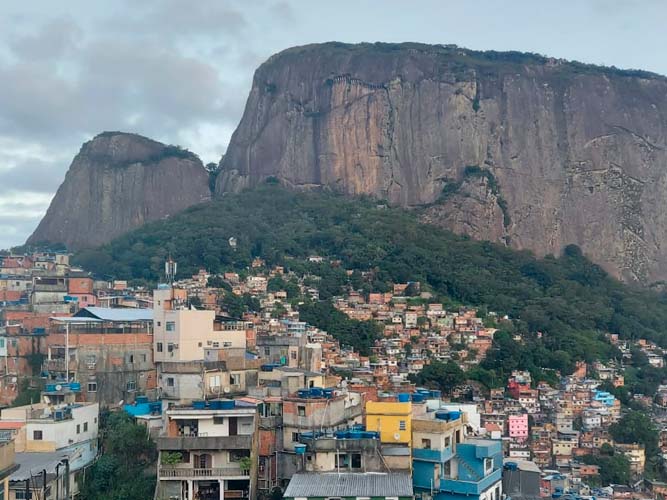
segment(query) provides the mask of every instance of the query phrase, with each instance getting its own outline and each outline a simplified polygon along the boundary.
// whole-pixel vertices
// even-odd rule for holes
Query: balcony
[[[250,477],[250,470],[242,470],[238,467],[199,468],[164,466],[160,466],[158,473],[160,480],[168,480],[172,479],[176,480],[189,479],[244,479]]]
[[[329,436],[313,438],[303,437],[299,438],[302,443],[307,445],[309,451],[325,452],[329,451],[358,452],[371,451],[377,449],[380,443],[378,439],[367,438],[353,439],[337,439]]]
[[[165,451],[198,450],[220,450],[231,449],[240,450],[252,448],[252,435],[238,435],[236,436],[208,436],[186,437],[160,437],[157,444],[159,451]]]
[[[444,492],[466,495],[473,494],[477,496],[495,484],[501,481],[502,477],[502,470],[500,469],[495,470],[485,477],[478,481],[466,481],[444,477],[440,481],[440,490]]]
[[[421,449],[413,448],[413,458],[417,460],[440,463],[444,463],[448,461],[452,458],[453,454],[451,447],[447,447],[440,450],[436,449]]]

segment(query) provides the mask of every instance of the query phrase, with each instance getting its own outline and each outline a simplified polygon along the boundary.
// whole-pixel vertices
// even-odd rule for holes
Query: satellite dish
[[[400,433],[395,433],[394,435],[394,439],[397,440],[399,440],[401,436]]]
[[[224,387],[224,392],[226,393],[230,393],[231,391],[230,387]]]
[[[55,387],[56,391],[58,391],[62,390],[62,385],[58,384]]]

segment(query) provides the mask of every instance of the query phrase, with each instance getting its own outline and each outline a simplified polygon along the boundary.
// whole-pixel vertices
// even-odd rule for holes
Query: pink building
[[[524,414],[520,415],[512,415],[508,416],[508,431],[509,437],[514,439],[518,441],[525,441],[528,437],[529,431],[528,418],[528,414]]]

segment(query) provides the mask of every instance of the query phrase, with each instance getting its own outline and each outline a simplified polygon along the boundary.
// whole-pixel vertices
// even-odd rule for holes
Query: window
[[[97,423],[97,417],[94,418],[94,423]]]
[[[351,454],[351,458],[350,462],[351,468],[356,469],[360,469],[361,467],[361,454]]]
[[[298,442],[299,440],[299,433],[297,432],[292,432],[292,442]]]
[[[141,354],[141,358],[142,362],[146,362],[147,360],[147,355],[145,354]]]
[[[214,417],[213,420],[214,425],[223,425],[224,423],[224,417]]]
[[[306,411],[305,406],[297,406],[298,416],[303,417],[307,416],[306,415]]]
[[[161,322],[159,320],[157,323],[158,328],[159,327],[161,326]]]
[[[170,332],[175,331],[175,322],[171,321],[167,321],[169,322],[166,322],[166,331]]]
[[[487,474],[492,471],[493,467],[493,459],[491,458],[485,458],[484,461],[484,473]]]
[[[95,382],[89,382],[87,385],[87,392],[92,393],[98,392],[97,391],[97,383]]]
[[[40,430],[34,430],[33,433],[33,440],[42,440],[43,438],[43,432]]]
[[[127,391],[135,391],[136,389],[136,381],[127,381],[126,385]]]
[[[84,422],[83,427],[83,431],[86,432],[88,431],[88,422]]]
[[[215,375],[210,378],[210,386],[215,388],[220,387],[221,383],[221,376],[219,375]]]
[[[450,436],[446,436],[445,439],[445,447],[450,447],[451,445],[451,438]]]
[[[223,347],[232,347],[233,343],[231,342],[223,342]]]
[[[431,440],[429,439],[422,439],[422,448],[425,449],[431,449]]]
[[[213,342],[213,348],[217,348],[221,346],[220,345],[219,342]]]
[[[406,429],[406,421],[404,420],[400,420],[399,423],[399,430],[401,431],[405,431]]]
[[[0,340],[0,348],[4,348],[5,346],[5,339],[3,338],[1,339]]]
[[[174,387],[174,378],[170,377],[168,377],[167,380],[167,386],[170,387]]]
[[[269,347],[265,347],[264,352],[265,356],[270,356],[271,352]]]
[[[241,383],[241,378],[240,374],[230,374],[230,384],[235,386],[239,386]]]
[[[163,344],[160,342],[158,342],[157,345],[157,352],[163,352]]]
[[[250,451],[248,450],[230,450],[229,453],[229,458],[230,462],[237,462],[244,458],[250,457]]]
[[[198,347],[202,348],[200,347],[202,347],[202,342],[198,342]]]
[[[174,348],[174,344],[172,343],[168,343],[167,350],[169,353],[173,352]]]
[[[20,489],[22,490],[15,490],[15,499],[18,500],[26,500],[30,497],[26,496],[26,492],[25,489]],[[29,493],[32,494],[32,492]]]
[[[128,361],[131,365],[132,364],[134,363],[134,355],[132,354],[131,353],[128,357]]]
[[[295,351],[291,351],[290,354],[290,356],[292,360],[296,360],[297,358],[297,352]]]
[[[81,428],[80,424],[77,424],[76,429],[76,433],[79,434],[80,434],[80,426]]]

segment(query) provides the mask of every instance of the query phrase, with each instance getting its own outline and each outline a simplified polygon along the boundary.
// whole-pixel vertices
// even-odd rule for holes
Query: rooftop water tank
[[[296,454],[302,455],[305,454],[306,450],[306,445],[302,444],[295,444],[294,447]]]
[[[446,410],[439,410],[435,412],[435,418],[439,420],[448,421],[450,420],[450,412]]]
[[[202,410],[206,408],[206,401],[202,400],[196,400],[192,402],[192,407],[195,409]]]
[[[399,393],[398,396],[398,402],[404,403],[410,401],[410,394],[408,393]]]

